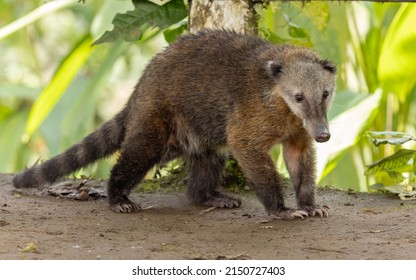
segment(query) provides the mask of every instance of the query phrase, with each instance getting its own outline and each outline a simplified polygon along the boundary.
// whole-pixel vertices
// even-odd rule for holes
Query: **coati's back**
[[[270,82],[266,67],[269,60],[283,57],[286,46],[272,44],[254,36],[245,36],[232,32],[227,32],[220,30],[208,30],[180,37],[163,52],[155,56],[144,72],[135,92],[133,108],[142,108],[144,103],[146,107],[153,107],[159,110],[166,108],[167,113],[180,118],[193,129],[202,141],[206,141],[208,146],[217,143],[226,144],[226,134],[225,136],[227,114],[239,103],[245,100],[259,97],[263,94],[273,91],[274,82]]]
[[[191,126],[202,140],[208,141],[207,145],[218,143],[226,144],[226,132],[227,114],[243,103],[253,106],[270,106],[278,118],[280,113],[292,112],[302,120],[311,116],[302,116],[297,112],[294,95],[296,91],[311,95],[308,99],[313,99],[315,94],[321,96],[321,93],[315,93],[315,82],[332,84],[327,91],[333,91],[334,71],[332,64],[321,59],[316,53],[309,49],[290,45],[279,45],[271,43],[254,36],[248,36],[221,30],[208,30],[180,37],[177,41],[153,59],[145,71],[138,85],[135,93],[137,100],[134,107],[141,108],[144,101],[150,100],[158,110],[165,107],[173,116],[181,116],[186,124]],[[312,109],[321,111],[325,115],[327,106],[316,108],[320,104],[313,104]],[[146,102],[146,106],[153,106]]]
[[[186,126],[184,133],[196,133],[200,141],[206,142],[205,146],[215,145],[219,143],[225,144],[226,116],[240,98],[238,95],[244,93],[247,89],[246,83],[249,72],[249,56],[255,57],[256,49],[266,43],[257,37],[242,36],[233,32],[215,31],[208,30],[193,34],[182,36],[164,51],[154,57],[142,75],[136,90],[132,108],[139,110],[144,107],[167,111],[166,118],[175,118]]]

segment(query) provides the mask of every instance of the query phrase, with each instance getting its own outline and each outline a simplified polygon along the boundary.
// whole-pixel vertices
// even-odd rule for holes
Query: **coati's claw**
[[[241,205],[242,201],[241,199],[223,194],[218,195],[220,196],[212,196],[202,203],[202,205],[207,206],[219,208],[237,208]]]
[[[311,206],[302,208],[302,210],[303,210],[309,213],[310,216],[316,216],[318,213],[321,218],[324,217],[329,217],[329,211],[330,207],[326,205],[321,206],[317,205],[313,206]]]
[[[111,204],[111,209],[116,212],[121,213],[123,213],[138,212],[142,210],[142,208],[140,205],[130,201],[124,201],[122,202],[116,203],[112,205]]]
[[[320,217],[323,217],[324,214],[322,209],[318,208],[319,209],[315,209],[310,212],[311,217],[312,216],[316,216],[314,215],[319,214]]]
[[[273,214],[272,215],[274,219],[283,220],[292,220],[296,218],[301,218],[302,220],[307,217],[308,217],[308,213],[307,212],[302,210],[297,210],[289,209],[287,210],[283,210],[277,213]]]

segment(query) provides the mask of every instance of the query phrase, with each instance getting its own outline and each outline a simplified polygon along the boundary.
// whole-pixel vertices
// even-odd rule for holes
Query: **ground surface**
[[[111,212],[105,199],[82,201],[58,198],[41,192],[34,194],[17,194],[11,185],[11,175],[0,175],[0,259],[416,259],[416,201],[402,202],[396,198],[382,195],[354,194],[330,190],[319,190],[317,194],[317,202],[332,206],[330,218],[308,218],[304,220],[284,221],[273,220],[267,216],[258,200],[253,195],[244,195],[245,202],[241,208],[228,210],[217,209],[203,212],[206,208],[189,205],[184,193],[152,193],[148,194],[134,193],[131,197],[136,201],[141,201],[143,207],[151,207],[139,213],[129,214],[120,214]],[[293,205],[294,196],[286,189],[288,205]],[[90,182],[95,185],[103,183]]]

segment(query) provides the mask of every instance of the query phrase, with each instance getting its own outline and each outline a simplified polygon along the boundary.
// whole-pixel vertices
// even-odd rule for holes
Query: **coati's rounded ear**
[[[327,60],[321,60],[320,63],[323,68],[328,71],[334,74],[336,74],[337,70],[335,64],[334,64],[331,62]]]
[[[273,60],[269,60],[267,63],[266,68],[266,74],[267,72],[268,76],[275,77],[279,76],[279,75],[282,71],[282,63],[278,61]]]

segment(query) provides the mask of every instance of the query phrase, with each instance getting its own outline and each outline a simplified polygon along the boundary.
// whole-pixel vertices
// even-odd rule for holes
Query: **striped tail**
[[[118,150],[124,138],[125,132],[125,126],[127,110],[123,110],[112,119],[103,124],[101,127],[64,152],[39,165],[36,165],[15,175],[13,179],[13,185],[17,188],[25,188],[38,187],[46,183],[52,183],[61,177],[69,174],[102,158],[112,154]]]

